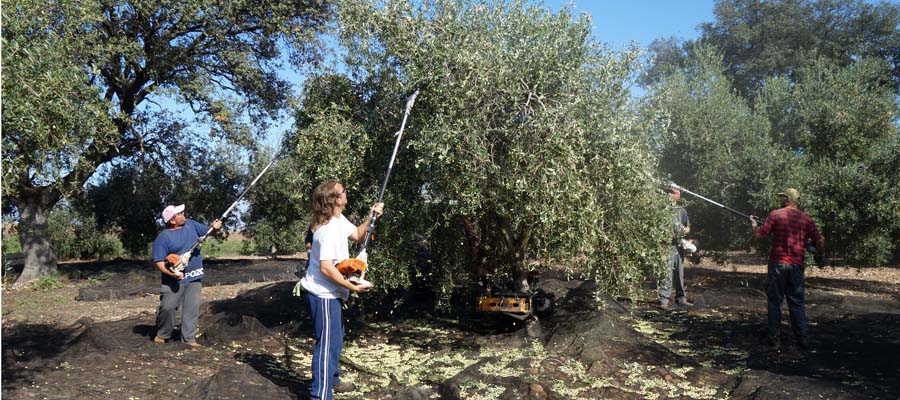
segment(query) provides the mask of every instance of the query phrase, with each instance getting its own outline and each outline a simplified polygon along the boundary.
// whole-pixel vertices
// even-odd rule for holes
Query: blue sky
[[[713,12],[714,0],[549,0],[544,2],[556,11],[566,4],[573,4],[575,13],[587,13],[592,16],[594,36],[599,40],[612,45],[614,49],[621,49],[633,40],[641,46],[645,47],[657,38],[674,36],[681,39],[695,39],[698,35],[697,26],[704,22],[710,22],[714,20]]]

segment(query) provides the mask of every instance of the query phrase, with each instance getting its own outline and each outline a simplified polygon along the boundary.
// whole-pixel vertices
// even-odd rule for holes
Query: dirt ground
[[[812,348],[802,351],[792,339],[785,310],[781,346],[775,349],[765,342],[765,261],[746,254],[733,254],[726,266],[704,261],[686,268],[687,292],[695,306],[660,309],[647,299],[595,298],[591,281],[545,278],[541,288],[556,295],[555,312],[530,325],[501,315],[424,313],[414,307],[385,307],[380,315],[364,314],[352,304],[345,312],[347,332],[341,366],[341,380],[355,384],[355,390],[336,396],[348,399],[597,399],[733,398],[748,399],[843,398],[900,399],[900,269],[808,268],[806,286]],[[220,273],[219,283],[204,286],[199,351],[176,342],[159,345],[152,343],[157,296],[144,293],[116,300],[78,301],[79,292],[103,284],[96,278],[103,270],[105,280],[143,267],[138,263],[111,262],[62,266],[62,288],[43,290],[4,290],[2,294],[2,397],[12,399],[137,399],[192,398],[201,399],[308,398],[312,334],[305,302],[290,295],[295,282],[274,270],[292,271],[298,261],[243,260],[221,261],[206,274]],[[234,276],[249,277],[237,283]]]

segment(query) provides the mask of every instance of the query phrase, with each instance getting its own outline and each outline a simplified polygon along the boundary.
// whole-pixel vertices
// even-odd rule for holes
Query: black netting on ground
[[[595,398],[639,398],[622,365],[636,362],[651,375],[672,384],[697,383],[720,391],[714,397],[766,399],[803,398],[889,398],[897,392],[896,355],[899,349],[895,327],[900,323],[893,297],[897,289],[868,282],[846,282],[825,278],[809,279],[808,297],[813,351],[801,352],[792,339],[785,319],[781,349],[773,349],[761,340],[765,324],[765,298],[751,281],[760,277],[731,271],[692,271],[690,293],[695,306],[662,310],[607,296],[595,296],[591,282],[545,279],[538,287],[556,298],[555,313],[540,318],[543,334],[527,336],[525,328],[501,334],[470,330],[465,319],[444,327],[476,336],[469,356],[478,357],[479,351],[529,348],[538,340],[550,357],[523,356],[508,367],[525,372],[523,376],[488,376],[483,370],[496,364],[497,358],[483,358],[456,376],[423,386],[403,387],[391,374],[377,375],[392,379],[368,398],[422,399],[439,393],[450,399],[463,395],[473,382],[483,382],[503,389],[500,398],[572,398],[550,383],[571,378],[567,359],[578,360],[586,369],[580,373],[596,379],[610,379],[604,388],[580,388]],[[210,399],[267,398],[305,398],[309,382],[305,375],[289,371],[291,363],[285,360],[292,335],[309,336],[311,331],[305,299],[292,296],[294,281],[280,281],[240,293],[236,298],[205,303],[202,307],[200,349],[191,349],[176,339],[165,344],[154,344],[154,314],[150,312],[117,321],[95,323],[86,318],[67,326],[3,324],[3,398],[187,398]],[[680,342],[692,349],[714,346],[747,352],[745,356],[727,351],[696,358],[677,351]],[[397,319],[397,328],[382,338],[389,343],[403,343],[406,336],[420,334],[408,326],[419,323]],[[873,296],[853,296],[831,289],[848,286],[854,290],[869,289]],[[655,323],[672,329],[668,341],[654,335]],[[723,366],[750,368],[739,375],[723,374]],[[650,331],[633,329],[636,320],[651,321]],[[233,263],[216,267],[249,270],[253,267]],[[701,366],[704,361],[714,363],[716,370]],[[360,328],[361,335],[373,333]]]
[[[500,394],[500,398],[508,399],[523,398],[528,395],[529,381],[533,381],[533,377],[523,376],[493,376],[482,372],[485,368],[498,361],[496,358],[485,358],[471,365],[456,375],[441,383],[439,389],[442,398],[459,399],[463,398],[461,388],[470,384],[470,382],[482,382],[492,386],[507,388]],[[543,398],[541,397],[535,397],[531,396],[531,398]]]
[[[271,328],[297,322],[304,323],[309,320],[308,306],[304,297],[295,297],[292,292],[297,282],[287,281],[282,281],[240,293],[236,298],[212,302],[209,306],[210,313],[229,313],[254,317],[267,327]]]
[[[295,273],[298,264],[305,264],[305,260],[268,260],[264,261],[254,260],[209,260],[204,262],[205,275],[203,284],[208,286],[219,285],[226,285],[250,282],[263,282],[294,281],[298,279]]]
[[[218,344],[226,344],[235,341],[251,341],[264,339],[272,336],[273,332],[267,328],[254,317],[232,313],[219,313],[211,315],[205,315],[200,321],[203,343]]]
[[[122,299],[144,295],[158,295],[160,290],[160,272],[148,262],[143,264],[132,261],[124,260],[119,263],[111,262],[103,264],[103,269],[73,266],[68,268],[85,268],[82,273],[98,276],[104,272],[127,271],[116,274],[94,286],[79,289],[78,301],[97,301]],[[295,273],[298,264],[305,263],[305,260],[277,260],[265,261],[241,260],[205,260],[204,265],[205,275],[203,281],[204,286],[226,285],[253,282],[297,281]]]
[[[82,320],[82,327],[76,337],[68,343],[62,357],[68,360],[72,359],[105,357],[111,354],[126,353],[142,349],[151,349],[154,345],[151,340],[155,332],[155,316],[151,313],[142,313],[142,314],[116,321],[94,323],[87,319]]]
[[[262,376],[253,368],[245,364],[239,364],[222,368],[210,378],[205,378],[186,388],[179,398],[185,399],[204,400],[245,399],[267,399],[271,400],[282,399],[295,399],[287,388],[277,386],[269,380]]]
[[[88,287],[79,289],[79,294],[76,300],[81,301],[92,301],[115,300],[128,298],[143,295],[158,295],[160,291],[160,282],[158,274],[143,272],[130,272],[128,273],[115,275],[96,286]]]
[[[788,400],[808,398],[824,398],[836,400],[851,399],[857,399],[860,393],[850,392],[836,384],[831,384],[820,379],[798,376],[790,376],[775,374],[767,371],[751,370],[744,373],[740,378],[740,383],[731,394],[730,398],[735,399],[770,400]]]

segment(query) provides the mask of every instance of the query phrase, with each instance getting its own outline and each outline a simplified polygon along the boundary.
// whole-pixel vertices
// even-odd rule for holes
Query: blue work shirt
[[[152,246],[153,263],[165,261],[167,255],[172,254],[176,254],[180,255],[189,250],[200,236],[204,235],[208,231],[209,227],[191,219],[186,219],[184,225],[179,229],[166,229],[159,233]],[[200,245],[191,254],[190,260],[184,272],[184,278],[178,281],[180,283],[186,283],[199,280],[203,278],[203,273],[202,258],[200,254]],[[164,282],[175,279],[165,274],[161,274]]]

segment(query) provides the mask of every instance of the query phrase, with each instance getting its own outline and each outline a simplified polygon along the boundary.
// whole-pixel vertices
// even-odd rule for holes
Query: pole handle
[[[673,182],[669,181],[662,180],[659,182],[666,186],[673,188],[691,195],[735,214],[742,217],[750,219],[755,219],[757,223],[761,223],[761,220],[759,218],[746,214],[717,202],[698,194],[691,191]]]
[[[371,235],[374,233],[376,223],[378,216],[373,211],[371,219],[366,231],[361,247],[361,251],[366,249],[370,240]]]

